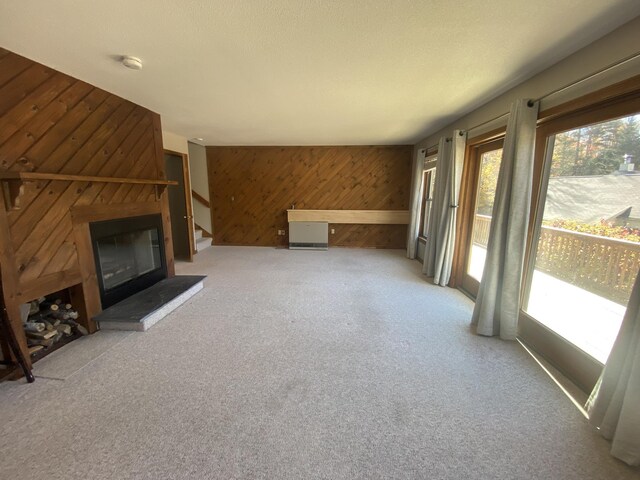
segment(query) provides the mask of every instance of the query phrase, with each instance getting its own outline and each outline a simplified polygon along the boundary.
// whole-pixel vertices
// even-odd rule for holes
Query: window
[[[458,234],[467,240],[457,254],[457,274],[461,288],[473,297],[477,295],[485,264],[487,246],[491,223],[493,206],[502,156],[503,139],[481,141],[476,144],[470,143],[469,157],[465,165],[464,177],[461,198],[463,209],[460,223],[462,227]]]
[[[428,236],[428,225],[430,217],[433,200],[435,181],[436,172],[435,168],[432,168],[423,172],[423,196],[421,204],[421,211],[419,235],[425,238]]]
[[[591,391],[608,357],[625,312],[633,283],[640,267],[640,174],[638,166],[640,153],[640,82],[635,78],[612,87],[610,91],[622,91],[622,84],[627,91],[615,98],[600,91],[572,102],[576,109],[541,121],[536,137],[536,157],[532,212],[519,331],[520,338],[541,354],[585,391]]]
[[[640,267],[640,172],[635,170],[634,158],[640,158],[640,114],[597,123],[549,135],[547,141],[548,163],[535,246],[535,255],[525,312],[600,362],[605,363],[619,330],[635,277]]]
[[[481,281],[482,277],[491,222],[496,189],[502,154],[502,148],[484,151],[480,156],[479,178],[478,178],[472,236],[471,248],[467,265],[467,273],[477,281]]]
[[[600,375],[619,330],[634,282],[640,268],[640,75],[541,112],[537,126],[531,210],[518,330],[519,338],[585,391],[591,391]],[[498,174],[501,161],[504,131],[495,130],[468,140],[462,180],[452,283],[472,297],[477,296],[483,272]]]

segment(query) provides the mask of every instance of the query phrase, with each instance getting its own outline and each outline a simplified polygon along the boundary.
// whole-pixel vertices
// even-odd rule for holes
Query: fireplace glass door
[[[102,308],[106,308],[130,296],[155,284],[167,276],[167,271],[164,247],[164,240],[161,215],[157,214],[92,223],[90,227],[97,274],[100,289]]]
[[[147,229],[141,231],[126,233],[98,240],[97,245],[103,285],[105,290],[111,290],[135,278],[161,268],[161,256],[157,229]]]

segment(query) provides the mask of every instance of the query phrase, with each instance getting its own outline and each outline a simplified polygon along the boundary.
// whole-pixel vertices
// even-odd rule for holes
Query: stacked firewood
[[[29,303],[29,313],[27,319],[23,324],[30,353],[33,355],[43,349],[51,347],[63,338],[77,334],[84,335],[88,334],[87,330],[77,322],[78,317],[78,313],[70,303],[65,303],[60,299],[50,299],[42,297]]]

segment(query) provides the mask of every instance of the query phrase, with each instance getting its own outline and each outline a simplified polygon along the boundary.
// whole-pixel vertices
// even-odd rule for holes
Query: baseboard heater
[[[303,249],[324,250],[328,249],[328,222],[289,222],[289,249]]]

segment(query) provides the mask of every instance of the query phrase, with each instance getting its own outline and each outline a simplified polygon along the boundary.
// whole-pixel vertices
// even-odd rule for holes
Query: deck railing
[[[623,305],[628,301],[634,279],[640,268],[640,243],[630,242],[625,240],[609,238],[552,227],[543,226],[537,252],[536,269],[591,292]],[[491,216],[477,215],[474,224],[473,243],[484,248],[487,246]]]
[[[484,248],[487,247],[490,228],[491,220],[492,217],[487,215],[481,215],[477,214],[475,217],[473,229],[473,243]]]

